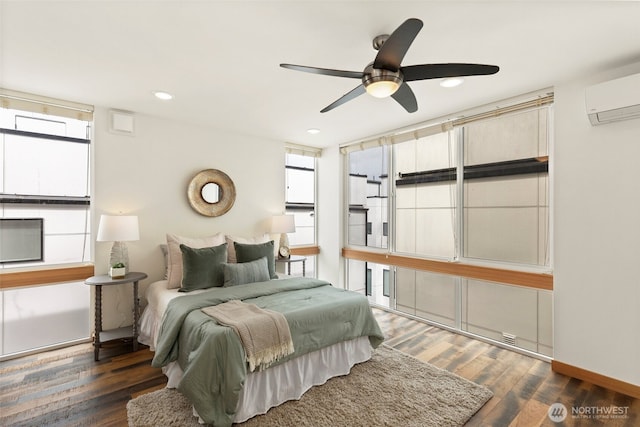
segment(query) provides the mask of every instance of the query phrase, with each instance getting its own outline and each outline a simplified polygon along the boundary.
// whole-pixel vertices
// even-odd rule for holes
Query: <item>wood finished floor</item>
[[[640,400],[616,393],[594,385],[553,373],[548,363],[500,348],[390,313],[374,309],[375,314],[386,337],[386,344],[434,365],[486,386],[493,391],[494,397],[469,421],[468,426],[636,426],[640,425]],[[153,355],[146,347],[134,353],[127,353],[129,347],[116,346],[102,350],[100,362],[94,362],[91,344],[82,344],[67,348],[24,357],[0,363],[0,426],[127,426],[126,403],[132,398],[164,387],[166,381],[160,370],[149,366]],[[549,405],[560,401],[571,411],[571,407],[628,407],[626,419],[568,419],[560,424],[554,424],[547,416]]]

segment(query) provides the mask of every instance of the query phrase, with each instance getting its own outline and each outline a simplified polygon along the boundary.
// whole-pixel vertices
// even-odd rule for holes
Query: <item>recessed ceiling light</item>
[[[174,96],[166,92],[161,91],[157,91],[153,93],[158,99],[165,100],[171,100],[173,97]]]
[[[310,134],[313,134],[314,135],[319,133],[320,131],[319,129],[315,128],[311,128],[306,131]]]
[[[464,82],[465,81],[461,78],[447,78],[440,82],[440,85],[443,87],[449,88],[458,86]]]

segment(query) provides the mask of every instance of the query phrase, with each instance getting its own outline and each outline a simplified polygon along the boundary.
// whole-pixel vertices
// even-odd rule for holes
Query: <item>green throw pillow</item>
[[[238,263],[241,263],[253,261],[263,257],[267,257],[267,262],[270,278],[274,279],[278,278],[275,269],[274,240],[265,243],[255,244],[247,244],[236,242],[233,243],[236,251],[236,255]]]
[[[180,243],[180,249],[182,254],[183,266],[183,274],[180,292],[189,292],[198,289],[203,289],[222,286],[224,282],[224,274],[223,265],[227,259],[227,244],[224,243],[218,246],[203,248],[192,248]]]
[[[228,263],[224,264],[224,286],[226,287],[250,283],[269,281],[270,279],[270,275],[266,256],[253,261],[242,263]]]

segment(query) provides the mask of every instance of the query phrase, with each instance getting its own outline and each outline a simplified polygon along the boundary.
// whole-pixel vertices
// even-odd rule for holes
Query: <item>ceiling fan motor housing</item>
[[[368,93],[377,97],[386,97],[392,95],[399,87],[403,82],[404,78],[402,73],[400,70],[394,71],[383,69],[373,68],[373,63],[369,63],[363,72],[362,82]],[[378,91],[372,88],[377,86],[382,87],[382,86],[386,87],[386,90]]]

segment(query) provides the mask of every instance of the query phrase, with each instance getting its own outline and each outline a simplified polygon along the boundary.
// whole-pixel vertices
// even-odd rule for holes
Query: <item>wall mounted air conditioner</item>
[[[640,74],[636,74],[605,82],[585,88],[585,96],[586,110],[589,118],[592,125],[598,125],[611,122],[631,119],[640,118]]]

